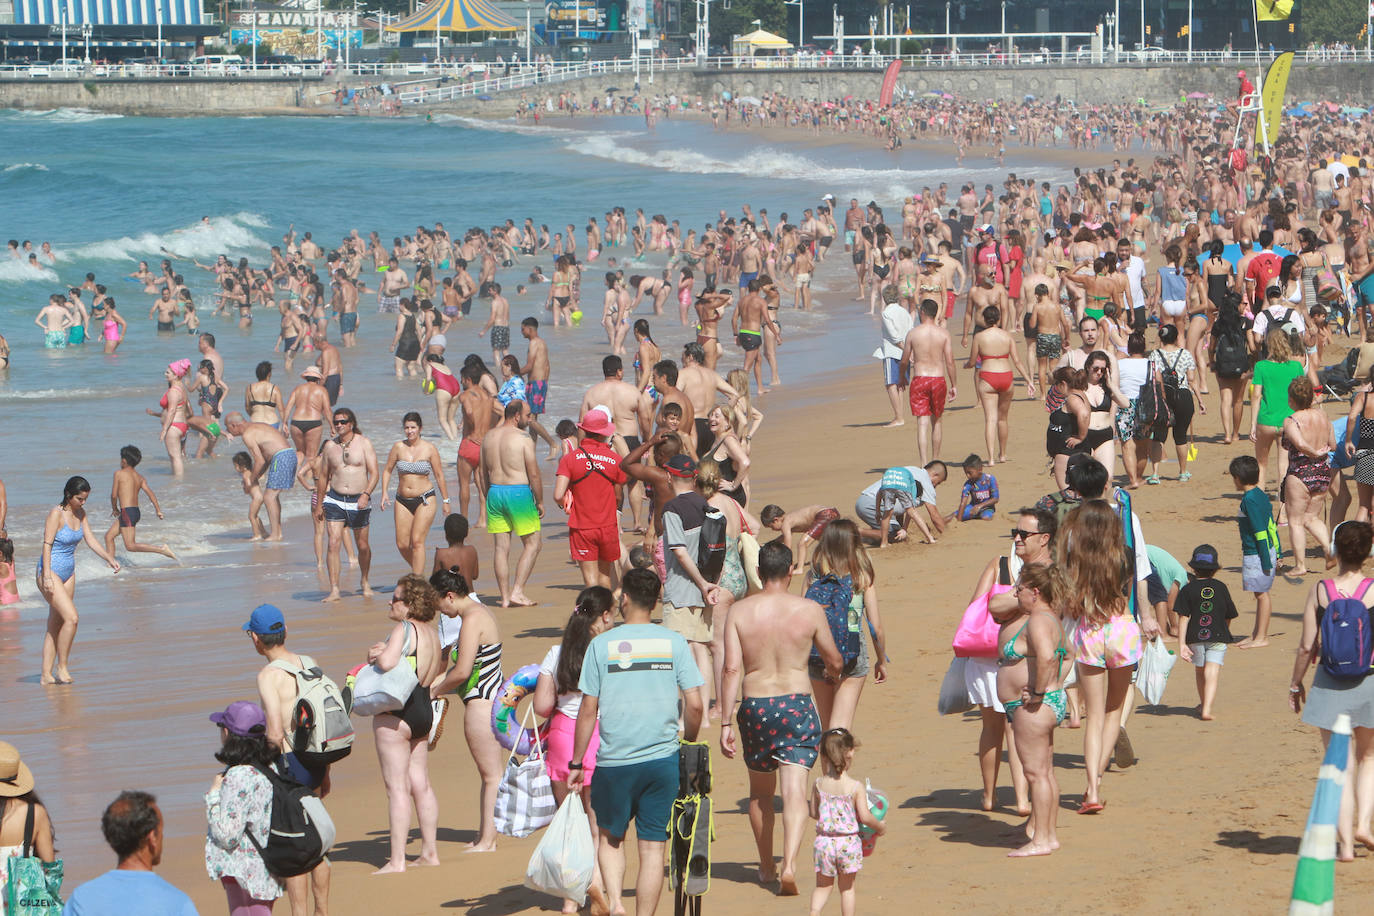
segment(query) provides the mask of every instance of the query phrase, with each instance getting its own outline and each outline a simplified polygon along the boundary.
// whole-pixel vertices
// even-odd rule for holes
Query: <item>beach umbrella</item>
[[[759,98],[750,96],[746,96],[737,98],[737,102],[740,104],[755,106],[760,106],[762,103]]]
[[[607,87],[605,91],[608,94],[612,94],[620,91],[619,87]]]
[[[1314,916],[1334,913],[1334,882],[1338,816],[1346,779],[1351,737],[1351,721],[1349,715],[1343,713],[1337,716],[1319,773],[1317,785],[1299,850],[1299,856],[1290,901],[1289,916]]]
[[[1354,106],[1343,106],[1340,110],[1341,114],[1361,116],[1367,114],[1369,110],[1366,108]]]
[[[1234,266],[1238,264],[1242,255],[1239,244],[1232,243],[1226,245],[1223,251],[1222,257]],[[1282,246],[1276,245],[1272,249],[1273,253],[1281,258],[1293,253]],[[1200,269],[1203,262],[1210,257],[1210,253],[1204,252],[1198,255],[1196,259]]]
[[[1031,94],[1027,94],[1023,96],[1023,101],[1027,102],[1031,102],[1035,101],[1035,96]]]

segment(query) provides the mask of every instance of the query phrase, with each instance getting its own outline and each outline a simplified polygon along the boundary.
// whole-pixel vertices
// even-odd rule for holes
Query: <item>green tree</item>
[[[712,0],[710,15],[711,34],[709,40],[711,44],[728,47],[733,37],[754,31],[753,20],[759,20],[761,29],[786,37],[788,20],[788,9],[781,0],[729,0],[729,9],[725,9],[724,0]],[[695,29],[696,21],[695,3],[690,0],[683,0],[682,11],[685,30],[690,33]]]
[[[1294,13],[1301,17],[1300,31],[1306,40],[1321,43],[1336,41],[1354,42],[1366,22],[1367,8],[1365,0],[1298,0],[1294,6]]]

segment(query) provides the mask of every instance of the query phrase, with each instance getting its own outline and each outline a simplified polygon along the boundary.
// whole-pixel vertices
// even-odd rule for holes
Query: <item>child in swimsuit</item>
[[[879,836],[885,833],[885,825],[871,812],[866,785],[849,774],[859,743],[848,729],[836,728],[825,733],[819,746],[824,773],[813,784],[809,807],[811,816],[817,821],[814,848],[816,883],[811,902],[811,913],[819,913],[824,907],[834,886],[838,882],[844,912],[855,912],[856,904],[855,880],[862,867],[864,853],[860,833],[861,824]]]
[[[264,504],[264,496],[261,486],[252,478],[252,459],[248,451],[241,451],[234,454],[231,459],[233,466],[240,476],[243,492],[250,497],[248,516],[252,532],[252,541],[265,540],[268,531],[259,517],[259,513]]]

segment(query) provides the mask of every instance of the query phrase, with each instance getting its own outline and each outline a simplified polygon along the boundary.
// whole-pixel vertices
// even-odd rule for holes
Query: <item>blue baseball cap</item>
[[[285,628],[284,616],[281,610],[272,604],[261,604],[253,610],[247,623],[242,626],[243,631],[262,635],[269,635],[283,632]]]

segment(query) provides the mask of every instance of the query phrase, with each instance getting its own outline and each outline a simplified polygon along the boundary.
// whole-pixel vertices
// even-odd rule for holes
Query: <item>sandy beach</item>
[[[1321,755],[1319,735],[1287,710],[1287,685],[1305,595],[1318,576],[1276,582],[1270,647],[1227,653],[1213,723],[1196,718],[1193,673],[1176,666],[1162,707],[1137,709],[1127,726],[1140,762],[1103,780],[1104,813],[1090,818],[1072,813],[1084,787],[1081,732],[1063,728],[1056,735],[1062,849],[1049,858],[1009,861],[1004,854],[1022,842],[1006,767],[997,811],[980,811],[976,715],[940,717],[934,707],[955,626],[987,561],[1011,550],[1008,515],[1054,488],[1044,455],[1045,410],[1019,387],[1012,415],[1012,462],[992,468],[1003,494],[997,520],[953,525],[937,545],[901,544],[873,554],[892,664],[889,683],[867,687],[853,730],[863,743],[853,770],[890,797],[889,831],[857,882],[861,913],[937,912],[1058,911],[1081,900],[1109,913],[1276,912],[1286,902]],[[79,593],[83,615],[72,689],[38,690],[32,655],[40,641],[44,610],[30,602],[0,611],[0,648],[12,674],[0,734],[22,748],[54,820],[70,889],[114,863],[99,834],[99,811],[123,787],[157,793],[168,821],[162,875],[192,895],[202,913],[224,912],[224,893],[204,874],[204,793],[216,771],[217,732],[205,717],[234,699],[253,699],[259,660],[240,628],[254,604],[272,601],[286,612],[292,650],[312,655],[338,680],[386,630],[387,594],[401,572],[389,512],[374,514],[374,586],[383,592],[367,601],[348,593],[340,604],[326,606],[297,492],[285,545],[250,544],[239,530],[209,536],[217,560],[214,575],[105,575],[83,578]],[[780,350],[787,384],[755,401],[767,418],[753,445],[753,506],[828,503],[850,516],[857,493],[890,466],[917,462],[915,423],[891,430],[878,361],[866,357],[878,342],[878,321],[852,300],[852,276],[844,253],[835,250],[822,271],[816,300],[835,323]],[[328,807],[337,825],[331,913],[496,915],[558,911],[557,900],[522,888],[524,869],[539,837],[501,840],[494,854],[464,854],[477,820],[477,777],[455,718],[429,761],[440,806],[439,867],[373,878],[387,854],[386,803],[368,721],[361,720],[353,755],[335,768]],[[1139,489],[1133,498],[1148,540],[1183,560],[1202,541],[1220,548],[1224,580],[1239,600],[1238,634],[1250,626],[1253,602],[1240,592],[1237,504],[1225,465],[1252,448],[1248,441],[1222,446],[1214,393],[1194,425],[1200,455],[1191,481],[1179,484],[1171,461],[1162,466],[1164,485]],[[716,752],[713,882],[703,910],[726,916],[804,912],[811,887],[809,827],[803,846],[802,898],[788,901],[757,885],[744,764]],[[579,587],[562,513],[551,508],[530,592],[537,608],[497,610],[508,672],[539,659],[558,639]],[[960,370],[960,397],[945,414],[943,455],[954,474],[938,493],[945,512],[956,506],[962,458],[983,449],[983,416],[974,400],[969,370]],[[358,371],[358,386],[379,453],[392,441],[401,396],[432,423],[433,407],[409,388],[400,396]],[[1337,870],[1337,910],[1347,911],[1374,888],[1366,851]],[[492,596],[491,537],[475,527],[471,539],[482,557],[481,593]],[[387,331],[378,325],[348,365],[381,361]],[[240,495],[221,470],[200,479],[237,508]],[[675,355],[688,332],[676,327],[663,334],[664,356]],[[802,362],[828,370],[800,384],[787,373]],[[1075,153],[1074,165],[1106,164],[1117,153]],[[20,564],[21,589],[32,599],[31,562]],[[808,143],[802,132],[777,130],[777,143]],[[586,387],[595,379],[566,372],[558,383]],[[783,325],[800,326],[787,293]],[[702,732],[715,745],[720,731],[714,723]],[[345,588],[356,588],[356,572],[345,568]],[[443,450],[452,485],[452,445]],[[1015,146],[1005,168],[1017,171]],[[720,368],[738,364],[732,349]]]

